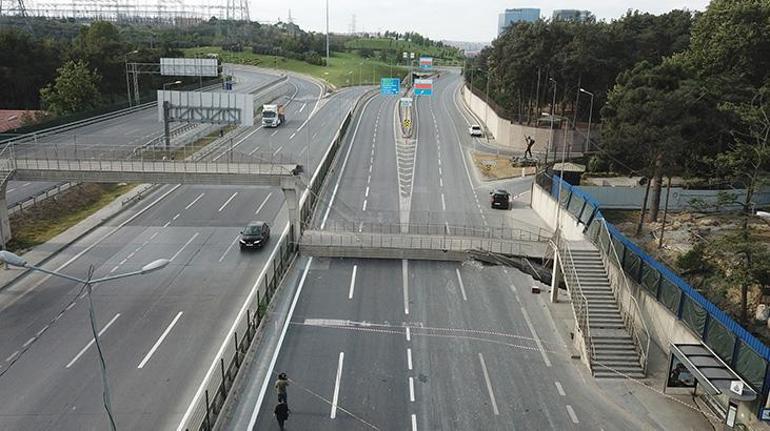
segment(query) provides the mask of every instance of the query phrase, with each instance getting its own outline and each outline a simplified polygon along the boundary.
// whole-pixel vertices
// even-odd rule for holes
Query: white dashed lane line
[[[556,381],[555,380],[555,385],[560,396],[564,397],[566,394],[560,382]]]
[[[571,405],[566,405],[566,408],[568,412],[569,416],[571,420],[574,424],[579,424],[579,421]]]

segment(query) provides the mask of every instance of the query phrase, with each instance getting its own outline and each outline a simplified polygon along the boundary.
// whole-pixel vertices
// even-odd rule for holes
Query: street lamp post
[[[584,153],[590,150],[590,137],[592,117],[594,94],[580,87],[579,91],[588,94],[591,98],[591,103],[589,113],[589,121],[587,134],[586,143],[587,143],[584,149]]]
[[[93,267],[90,268],[86,279],[82,279],[55,271],[31,265],[23,258],[13,253],[4,250],[0,252],[0,260],[6,264],[44,273],[50,275],[83,284],[87,292],[89,303],[89,312],[90,324],[94,341],[99,357],[103,389],[103,404],[110,423],[111,430],[116,431],[116,425],[112,411],[110,394],[107,376],[106,366],[96,326],[95,313],[92,296],[92,286],[98,283],[139,275],[143,275],[163,268],[171,262],[167,259],[158,259],[144,266],[140,270],[93,279]]]

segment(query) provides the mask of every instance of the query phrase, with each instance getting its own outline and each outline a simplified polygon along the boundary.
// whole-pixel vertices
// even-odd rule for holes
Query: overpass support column
[[[6,249],[6,243],[12,238],[11,233],[7,201],[6,192],[8,182],[6,176],[0,184],[0,249]]]
[[[559,262],[560,258],[559,255],[558,250],[555,250],[553,262],[552,276],[551,285],[551,292],[550,299],[552,303],[558,303],[559,286],[561,283],[563,276]]]
[[[301,233],[301,225],[298,194],[295,181],[286,180],[282,182],[281,187],[285,197],[289,213],[289,220],[293,228],[293,241],[298,244]]]

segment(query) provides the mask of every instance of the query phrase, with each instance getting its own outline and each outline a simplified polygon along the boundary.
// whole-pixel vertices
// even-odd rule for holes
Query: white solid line
[[[280,152],[282,150],[282,146],[279,147],[274,151],[273,156],[277,155],[279,151]]]
[[[341,179],[342,179],[352,149],[354,145],[351,145],[355,142],[355,138],[367,107],[374,98],[370,98],[363,107],[352,136],[351,141],[342,164],[341,168],[328,205],[319,229],[323,230],[329,215],[337,193]],[[371,165],[370,167],[370,173],[371,171]]]
[[[412,340],[411,339],[410,327],[406,327],[406,340],[408,341]]]
[[[405,314],[409,315],[409,310],[408,287],[408,262],[405,258],[402,262],[402,282],[403,286],[404,306]]]
[[[411,370],[413,369],[412,357],[412,353],[411,348],[407,348],[407,357],[408,369]]]
[[[534,339],[544,361],[547,367],[551,367],[552,365],[549,359],[546,354],[541,341],[537,334],[536,335],[535,329],[531,321],[527,312],[524,307],[521,307],[521,310],[524,316],[526,322]]]
[[[442,191],[441,195],[442,209],[444,211],[446,211],[446,205],[444,193]]]
[[[366,211],[367,204],[367,200],[364,200],[362,208],[362,211]]]
[[[357,265],[353,265],[353,269],[351,277],[349,292],[348,299],[352,299],[353,297],[354,290],[356,278],[357,269]]]
[[[87,345],[64,367],[69,368],[94,344],[94,340],[92,338]],[[115,322],[120,315],[120,313],[118,313],[97,333],[100,338],[106,330]]]
[[[36,338],[34,337],[32,337],[24,343],[22,347],[25,348],[33,342],[34,342]]]
[[[410,375],[409,380],[409,386],[410,400],[411,402],[415,402],[414,383],[414,379]]]
[[[252,415],[249,421],[247,429],[251,430],[255,427],[256,420],[275,366],[276,361],[295,308],[309,271],[313,258],[310,257],[305,267],[292,303],[285,319],[281,334],[278,340],[277,347],[274,352],[264,381],[260,390],[258,399],[252,411]],[[208,372],[206,378],[203,379],[194,399],[190,404],[186,413],[179,425],[176,431],[183,431],[185,424],[197,402],[200,398],[205,388],[204,384],[208,378],[215,370],[219,363],[218,359],[215,359]],[[267,269],[267,265],[265,265],[260,276],[255,283],[249,296],[250,301]],[[249,303],[247,300],[233,324],[230,333],[234,331]],[[218,353],[215,358],[220,358],[226,347],[231,340],[227,338],[223,342]],[[278,249],[277,245],[273,250],[272,254],[268,261],[272,260]],[[282,237],[287,233],[289,229],[288,223]],[[280,245],[280,240],[275,242]]]
[[[464,288],[464,284],[462,280],[459,268],[456,268],[456,272],[460,290],[463,298],[466,302],[467,298],[466,293]]]
[[[571,405],[566,405],[566,408],[570,417],[571,421],[575,424],[579,424],[579,421]]]
[[[279,131],[278,129],[274,131],[270,136],[272,137],[276,135]]]
[[[203,197],[205,193],[200,193],[196,198],[185,207],[185,211],[189,209]]]
[[[223,253],[219,259],[218,262],[222,262],[225,257],[236,243],[238,241],[239,237],[238,234]]]
[[[199,234],[199,232],[196,232],[176,253],[171,257],[170,261],[174,261],[178,256]]]
[[[7,357],[5,361],[8,362],[9,362],[14,359],[14,357],[18,355],[19,353],[19,351],[17,350],[8,357]]]
[[[485,362],[482,353],[479,352],[478,355],[481,365],[485,380],[489,395],[492,403],[493,411],[495,415],[499,415],[499,411],[498,408],[492,387],[491,382]]]
[[[411,417],[412,431],[417,431],[417,427],[416,416],[415,414],[412,414]]]
[[[272,192],[270,192],[263,201],[257,209],[255,213],[255,214],[259,214],[260,212],[263,208],[270,198],[272,194]]]
[[[183,313],[181,310],[172,321],[156,342],[149,351],[144,358],[140,363],[137,368],[142,369],[147,363],[151,358],[160,345],[168,335],[179,319]]]
[[[369,198],[368,197],[369,193],[370,189],[370,188],[371,187],[367,186],[365,192],[365,197]]]
[[[556,381],[555,380],[555,385],[560,396],[566,396],[566,394],[560,382]]]
[[[336,376],[331,408],[330,417],[331,419],[335,419],[336,415],[338,400],[340,384],[342,370],[344,359],[344,352],[340,352],[337,371]]]
[[[227,200],[218,210],[218,212],[222,212],[225,207],[237,196],[238,192],[234,192]]]
[[[301,113],[305,108],[307,104],[305,103],[304,102],[298,112]]]

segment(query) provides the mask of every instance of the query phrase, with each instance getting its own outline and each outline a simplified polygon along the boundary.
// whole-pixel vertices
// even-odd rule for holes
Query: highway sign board
[[[414,84],[414,94],[422,96],[431,96],[433,88],[433,79],[415,79]]]
[[[398,95],[400,90],[400,78],[381,78],[381,95]]]
[[[422,70],[432,70],[433,66],[433,58],[431,57],[420,57],[419,62],[419,68]]]
[[[412,106],[413,99],[409,97],[404,97],[400,99],[400,106],[403,107],[408,107]]]

